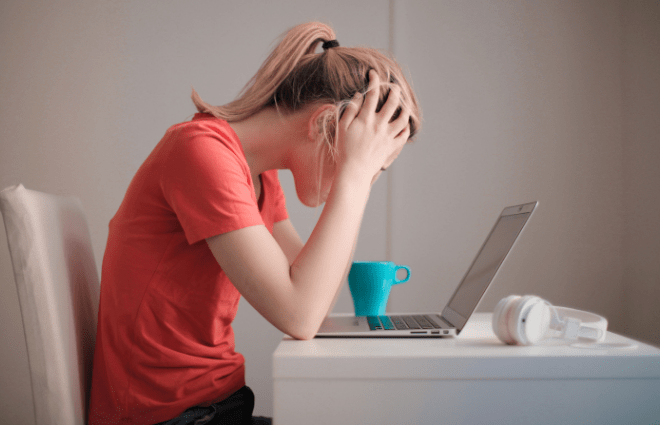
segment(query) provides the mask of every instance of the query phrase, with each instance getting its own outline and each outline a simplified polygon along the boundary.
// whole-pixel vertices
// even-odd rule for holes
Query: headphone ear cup
[[[543,300],[539,299],[534,301],[522,318],[519,320],[523,321],[521,328],[527,345],[535,344],[544,338],[548,331],[550,323],[551,315],[549,307]]]
[[[516,342],[523,345],[530,345],[535,343],[542,339],[548,329],[550,316],[546,302],[542,299],[536,296],[523,296],[518,302],[511,316],[509,323],[509,330]]]
[[[493,313],[493,320],[492,322],[493,330],[497,337],[503,342],[507,344],[516,344],[516,341],[511,333],[509,329],[509,321],[511,318],[511,311],[515,308],[516,304],[521,297],[516,295],[511,295],[499,301]]]
[[[518,344],[527,345],[528,343],[524,333],[525,325],[524,315],[533,303],[537,302],[538,298],[539,297],[527,295],[519,298],[512,310],[507,321],[508,329],[512,339]]]
[[[521,313],[523,309],[529,300],[530,296],[522,296],[517,300],[515,304],[512,308],[508,319],[506,323],[509,334],[510,332],[511,338],[515,344],[524,344],[524,335],[521,339],[520,326],[520,319]]]

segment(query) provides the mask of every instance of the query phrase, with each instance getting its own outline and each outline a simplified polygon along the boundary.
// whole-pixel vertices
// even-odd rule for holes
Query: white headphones
[[[554,307],[548,302],[536,296],[523,296],[511,295],[501,300],[497,305],[494,312],[492,322],[493,329],[497,337],[502,341],[508,344],[532,345],[546,338],[558,338],[570,340],[585,339],[591,342],[601,342],[605,339],[607,328],[607,321],[604,317],[588,312],[562,307]]]

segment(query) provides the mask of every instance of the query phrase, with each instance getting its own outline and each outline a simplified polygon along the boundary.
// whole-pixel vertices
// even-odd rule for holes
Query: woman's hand
[[[385,103],[380,111],[376,112],[381,84],[377,73],[371,69],[369,76],[369,87],[365,97],[359,92],[348,105],[339,121],[338,144],[338,173],[346,172],[358,178],[365,178],[373,182],[382,170],[390,165],[402,150],[410,134],[409,119],[410,115],[408,111],[403,109],[397,118],[391,121],[396,110],[401,106],[400,97],[400,88],[395,85],[391,90]]]

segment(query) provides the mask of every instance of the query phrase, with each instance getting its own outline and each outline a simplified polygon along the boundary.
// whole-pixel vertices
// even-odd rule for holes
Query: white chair
[[[96,329],[99,294],[99,280],[91,243],[88,224],[80,202],[77,198],[56,196],[25,189],[22,184],[0,191],[0,209],[3,215],[18,293],[26,340],[36,425],[83,425],[86,421]]]

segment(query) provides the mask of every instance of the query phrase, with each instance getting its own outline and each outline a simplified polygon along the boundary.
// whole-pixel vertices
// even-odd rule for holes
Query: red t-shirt
[[[272,232],[274,223],[288,218],[276,169],[263,173],[261,197],[257,201],[247,162],[239,139],[227,123],[206,114],[196,114],[193,120],[171,127],[135,175],[117,213],[110,222],[109,235],[102,268],[101,293],[90,405],[89,424],[151,424],[176,417],[191,406],[224,398],[245,385],[243,356],[235,351],[232,323],[237,311],[240,294],[223,272],[207,245],[205,238],[254,225],[264,225]]]

